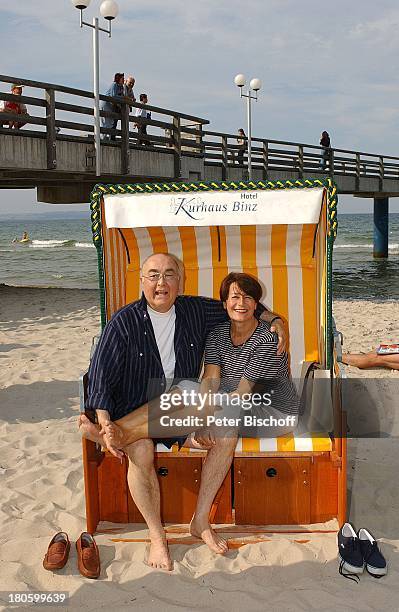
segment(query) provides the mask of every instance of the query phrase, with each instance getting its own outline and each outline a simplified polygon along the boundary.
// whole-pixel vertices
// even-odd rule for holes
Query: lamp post
[[[99,31],[104,32],[111,38],[111,22],[118,14],[119,9],[117,3],[113,0],[104,0],[100,6],[100,13],[103,18],[108,21],[108,28],[105,29],[99,26],[99,18],[94,16],[92,24],[88,23],[83,20],[83,12],[89,5],[91,0],[71,0],[73,5],[80,11],[80,27],[86,26],[93,29],[93,74],[94,96],[94,139],[96,159],[96,176],[101,176],[101,154],[100,123],[99,76]]]
[[[234,78],[234,82],[240,89],[240,98],[247,98],[247,122],[248,144],[248,176],[249,180],[252,180],[252,148],[251,144],[252,130],[251,100],[258,100],[257,93],[261,88],[261,83],[260,79],[256,78],[251,79],[247,93],[243,93],[243,89],[247,80],[243,74],[239,74]],[[254,95],[251,95],[253,91]]]

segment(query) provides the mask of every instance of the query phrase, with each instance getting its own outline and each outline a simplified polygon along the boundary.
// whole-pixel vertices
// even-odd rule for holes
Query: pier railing
[[[57,169],[57,141],[68,140],[94,144],[94,96],[92,92],[48,83],[0,75],[0,102],[20,102],[28,106],[28,114],[24,115],[7,112],[0,112],[0,133],[41,138],[45,138],[47,142],[47,169]],[[181,154],[203,156],[202,126],[210,122],[201,118],[176,111],[154,106],[137,103],[126,97],[113,98],[100,94],[100,102],[107,101],[118,107],[117,112],[100,111],[100,117],[109,118],[118,122],[117,129],[101,127],[101,136],[104,140],[103,145],[121,148],[121,174],[127,174],[129,170],[129,151],[136,148],[152,150],[160,150],[174,155],[177,177],[179,173]],[[13,82],[34,90],[35,96],[17,96],[10,93],[10,86]],[[151,112],[151,119],[144,119],[135,116],[136,108],[144,108]],[[17,121],[25,124],[23,128],[9,130],[8,121]],[[147,134],[138,134],[137,125],[145,123],[147,127]]]
[[[110,139],[102,142],[108,147],[116,147],[121,150],[121,163],[120,174],[129,174],[129,155],[133,149],[160,151],[174,156],[175,178],[180,177],[181,155],[197,156],[204,160],[206,166],[217,166],[222,169],[222,178],[228,178],[230,168],[247,167],[247,149],[240,151],[236,134],[204,130],[208,120],[176,111],[150,105],[144,107],[153,114],[149,121],[135,116],[136,108],[143,108],[142,104],[125,97],[113,98],[101,95],[101,101],[108,101],[118,105],[118,112],[100,112],[101,116],[117,120],[117,129],[101,128],[101,135]],[[57,169],[57,142],[72,140],[94,145],[94,96],[92,92],[48,83],[0,75],[0,105],[7,101],[24,103],[28,108],[28,115],[18,115],[8,112],[0,112],[0,133],[16,136],[42,138],[46,140],[48,170]],[[253,137],[252,142],[252,166],[266,180],[271,172],[288,172],[299,178],[321,174],[356,177],[356,184],[364,177],[383,179],[399,179],[399,157],[388,156],[335,148],[325,149],[317,145]],[[10,83],[18,83],[33,91],[35,95],[14,96],[10,92]],[[22,129],[8,129],[9,120],[26,123]],[[137,124],[147,123],[147,135],[137,133]],[[86,171],[95,168],[93,147],[92,158],[88,160]]]
[[[385,155],[378,155],[356,151],[334,148],[325,149],[319,146],[310,144],[258,138],[254,137],[251,140],[252,148],[252,167],[262,172],[262,177],[267,180],[269,171],[290,171],[297,174],[299,178],[310,176],[320,173],[332,176],[350,176],[358,178],[365,177],[384,179],[389,178],[399,179],[399,158]],[[238,154],[241,147],[237,144],[237,134],[228,134],[219,132],[203,130],[203,138],[206,164],[221,167],[223,176],[227,176],[228,168],[241,166],[247,167],[247,146],[241,156]]]

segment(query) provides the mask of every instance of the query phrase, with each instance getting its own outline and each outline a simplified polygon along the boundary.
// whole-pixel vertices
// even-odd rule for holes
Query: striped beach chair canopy
[[[103,324],[122,306],[141,297],[140,270],[142,262],[153,253],[170,252],[180,260],[184,269],[181,291],[186,294],[218,297],[221,280],[231,271],[247,272],[257,277],[263,288],[263,304],[286,319],[289,327],[290,343],[289,350],[292,376],[299,377],[303,361],[314,361],[328,368],[331,357],[331,266],[332,245],[336,231],[336,197],[334,184],[328,179],[324,181],[287,182],[192,183],[97,186],[93,193],[92,206],[93,238],[98,250],[99,260]]]
[[[141,296],[140,271],[143,262],[150,254],[169,252],[180,260],[182,267],[181,293],[218,298],[221,280],[231,271],[247,272],[257,277],[263,288],[263,304],[284,318],[288,324],[290,341],[289,348],[291,373],[294,378],[300,378],[304,362],[316,362],[327,375],[332,359],[332,310],[331,295],[332,249],[337,227],[336,212],[336,188],[330,179],[292,183],[288,181],[266,182],[181,183],[97,186],[91,197],[93,239],[98,252],[103,326],[118,309]],[[272,439],[239,439],[235,455],[261,452],[332,451],[332,442],[328,433],[296,432]],[[332,406],[328,398],[323,408],[332,416]],[[168,448],[158,443],[157,452],[170,452]]]

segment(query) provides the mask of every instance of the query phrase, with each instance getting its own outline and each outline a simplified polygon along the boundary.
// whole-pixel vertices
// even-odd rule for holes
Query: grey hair
[[[141,268],[141,272],[142,272],[145,265],[153,256],[157,255],[161,255],[169,258],[173,261],[177,268],[177,271],[180,277],[183,276],[183,272],[184,266],[182,262],[174,255],[170,253],[154,253],[150,255],[142,262]]]

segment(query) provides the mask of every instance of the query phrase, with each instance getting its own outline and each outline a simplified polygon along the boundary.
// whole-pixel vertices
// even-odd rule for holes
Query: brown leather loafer
[[[98,548],[91,534],[87,532],[83,532],[76,543],[78,568],[80,573],[85,577],[95,579],[100,575],[100,558]]]
[[[51,540],[46,554],[43,561],[43,567],[47,570],[52,571],[60,569],[64,567],[68,559],[70,548],[70,542],[68,536],[65,532],[58,532]]]

